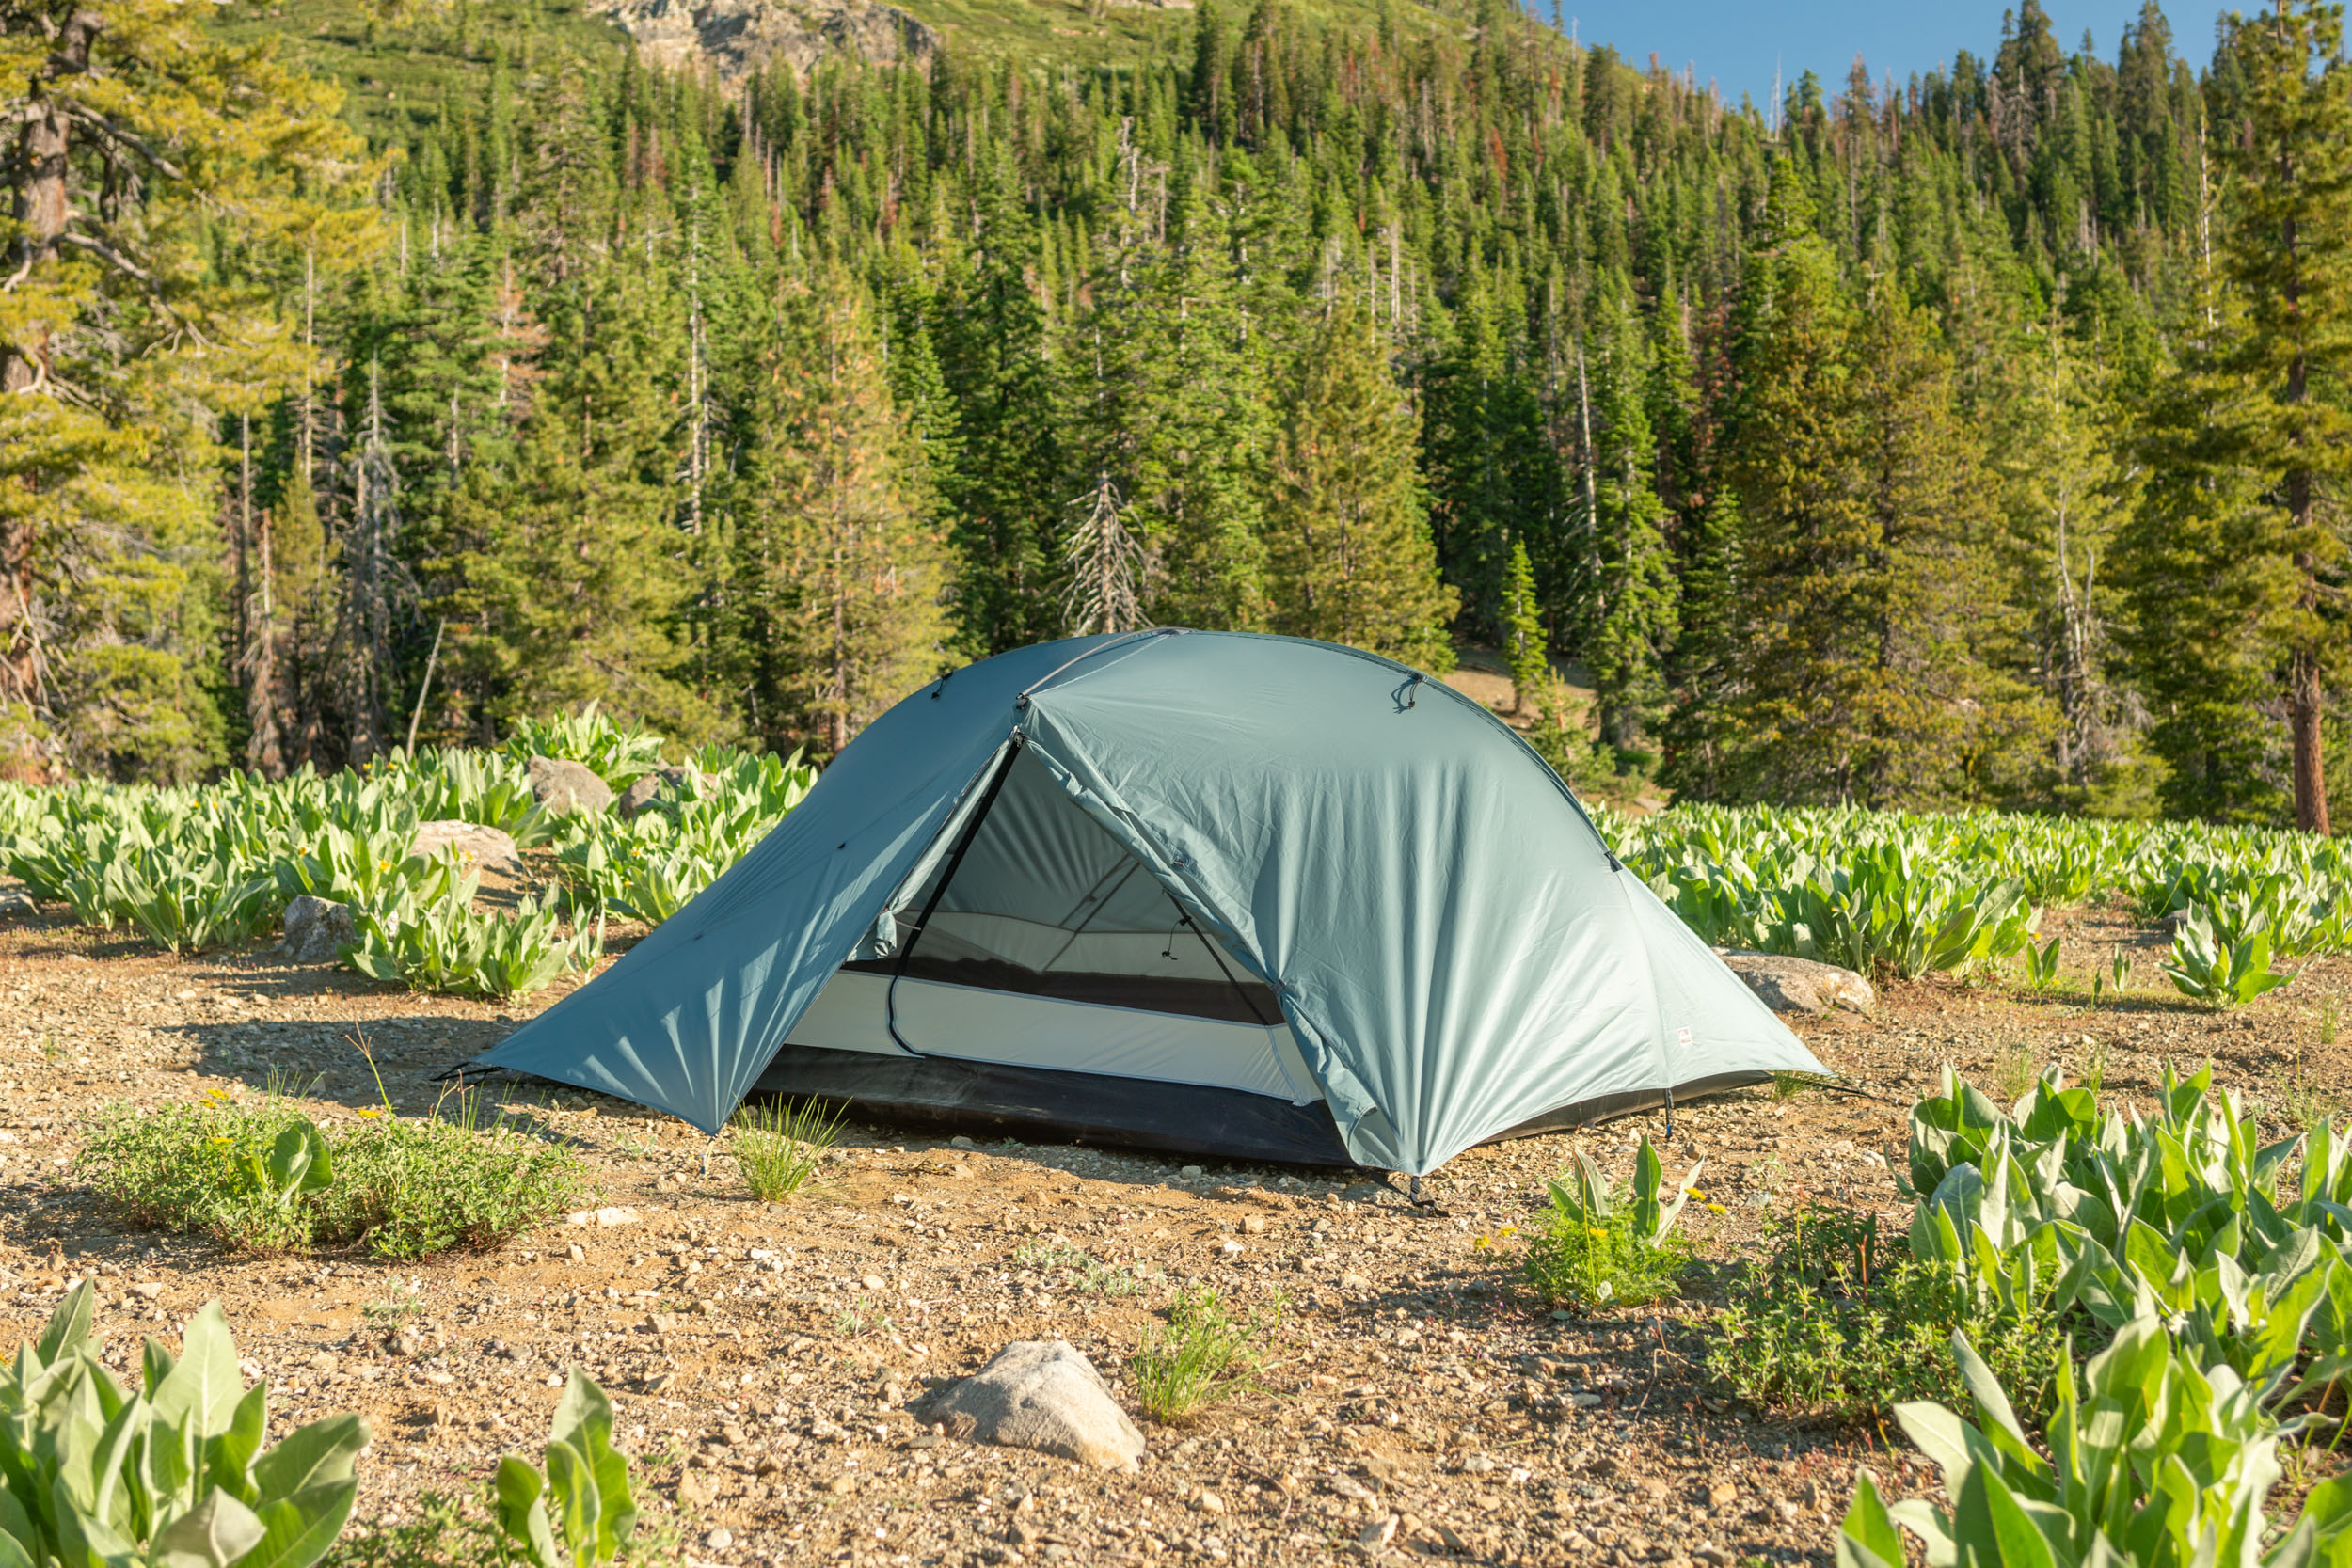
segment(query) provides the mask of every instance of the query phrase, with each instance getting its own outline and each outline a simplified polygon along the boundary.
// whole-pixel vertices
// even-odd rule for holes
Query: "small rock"
[[[1238,1255],[1244,1251],[1243,1243],[1229,1237],[1220,1242],[1217,1249],[1221,1255],[1228,1257]]]
[[[1398,1528],[1399,1517],[1392,1513],[1365,1526],[1358,1536],[1358,1544],[1367,1550],[1377,1550],[1388,1545],[1393,1540]]]
[[[962,1149],[975,1149],[977,1147],[973,1139],[965,1135],[957,1135],[950,1140],[950,1147]]]
[[[1718,950],[1718,957],[1774,1012],[1824,1014],[1840,1006],[1865,1014],[1875,1008],[1876,995],[1869,982],[1855,972],[1834,965],[1791,957],[1736,950]]]
[[[1226,1510],[1226,1506],[1220,1496],[1213,1490],[1204,1488],[1192,1499],[1191,1506],[1199,1512],[1213,1514],[1222,1514]]]
[[[308,1364],[312,1370],[322,1372],[331,1372],[336,1370],[339,1363],[337,1356],[330,1352],[322,1350],[311,1356]]]
[[[1343,1293],[1369,1293],[1376,1288],[1368,1276],[1353,1272],[1342,1274],[1338,1283],[1339,1288]]]
[[[1672,1488],[1663,1481],[1654,1478],[1642,1480],[1637,1489],[1645,1501],[1654,1505],[1662,1505],[1672,1497]]]
[[[24,893],[14,890],[0,891],[0,919],[33,918],[38,912],[38,907],[34,899]]]
[[[615,809],[624,819],[632,819],[662,799],[681,800],[699,794],[702,777],[688,767],[674,766],[658,768],[638,778],[619,796]]]
[[[979,1373],[946,1386],[921,1415],[926,1422],[941,1422],[954,1434],[977,1441],[1035,1449],[1106,1469],[1138,1470],[1146,1446],[1142,1435],[1112,1399],[1100,1373],[1086,1357],[1065,1340],[1015,1341],[999,1352]]]
[[[600,815],[611,808],[614,799],[612,789],[592,770],[578,761],[534,756],[528,760],[527,772],[532,794],[548,815],[561,816],[577,814]]]
[[[1720,1510],[1726,1509],[1735,1503],[1739,1496],[1737,1487],[1728,1481],[1718,1481],[1708,1488],[1708,1502],[1711,1509]]]
[[[144,1281],[131,1284],[128,1289],[131,1293],[151,1302],[159,1299],[166,1288],[161,1282]]]
[[[869,1274],[863,1276],[861,1283],[867,1291],[881,1291],[886,1288],[886,1281],[878,1275]]]
[[[1266,1221],[1263,1216],[1252,1215],[1244,1217],[1242,1227],[1245,1233],[1254,1235],[1264,1234],[1266,1227]]]
[[[440,819],[420,824],[410,841],[409,855],[430,858],[454,852],[461,872],[490,871],[511,876],[523,876],[525,870],[513,837],[499,829],[454,819]]]
[[[625,1208],[608,1207],[591,1211],[576,1211],[566,1216],[566,1223],[571,1226],[608,1228],[638,1224],[641,1220],[635,1211]]]
[[[337,960],[341,947],[358,944],[358,939],[353,911],[346,905],[304,894],[289,901],[283,915],[283,938],[277,950],[278,956],[296,962],[331,962]]]
[[[1203,1167],[1197,1165],[1186,1165],[1181,1168],[1180,1175],[1184,1180],[1197,1180],[1204,1175]]]
[[[731,1546],[734,1539],[730,1530],[723,1527],[711,1529],[704,1538],[704,1543],[707,1547],[713,1550],[723,1550]]]
[[[570,1243],[567,1247],[567,1259],[573,1262],[581,1262],[585,1260],[586,1254],[584,1248],[578,1243]]]

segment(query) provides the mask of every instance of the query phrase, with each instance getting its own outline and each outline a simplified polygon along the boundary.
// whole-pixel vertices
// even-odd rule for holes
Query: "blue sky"
[[[1999,46],[2004,0],[1963,0],[1957,4],[1920,4],[1914,0],[1561,0],[1561,15],[1588,44],[1613,43],[1630,63],[1642,67],[1654,50],[1672,71],[1692,64],[1701,86],[1713,78],[1732,104],[1746,91],[1763,107],[1772,93],[1776,61],[1788,81],[1810,67],[1834,89],[1842,85],[1858,49],[1877,79],[1892,71],[1897,81],[1948,62],[1960,48],[1988,58]],[[2123,26],[2138,15],[2140,0],[2043,0],[2058,40],[2071,53],[2088,27],[2102,57],[2112,59]],[[2219,7],[2166,5],[2178,48],[2199,66],[2210,49],[2211,23]],[[1549,16],[1549,0],[1531,0],[1542,15]]]

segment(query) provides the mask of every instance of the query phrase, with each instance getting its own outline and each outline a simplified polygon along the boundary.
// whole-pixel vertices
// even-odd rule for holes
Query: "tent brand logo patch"
[[[1677,1031],[1677,1040],[1679,1045],[1685,1048],[1691,1047],[1692,1040],[1692,1032],[1689,1026],[1680,1026]]]

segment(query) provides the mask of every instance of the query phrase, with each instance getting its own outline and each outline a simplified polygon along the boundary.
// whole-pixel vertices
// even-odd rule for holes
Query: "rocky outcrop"
[[[1015,1342],[1007,1345],[977,1373],[951,1384],[928,1404],[923,1419],[946,1425],[949,1433],[977,1441],[1035,1449],[1104,1469],[1136,1470],[1146,1447],[1142,1435],[1112,1398],[1099,1372],[1086,1356],[1064,1339]]]
[[[1839,1006],[1866,1014],[1875,1006],[1875,992],[1868,981],[1855,972],[1826,963],[1791,957],[1745,951],[1717,950],[1727,966],[1776,1013],[1825,1013]]]
[[[828,55],[850,55],[871,62],[927,64],[941,43],[937,31],[894,6],[828,0],[592,0],[590,10],[609,17],[632,36],[647,59],[673,68],[698,66],[711,70],[723,82],[734,81],[762,68],[781,63],[803,74]]]

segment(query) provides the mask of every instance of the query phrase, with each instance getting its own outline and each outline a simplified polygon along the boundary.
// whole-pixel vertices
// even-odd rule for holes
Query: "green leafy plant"
[[[1972,1568],[2029,1564],[2134,1564],[2153,1568],[2217,1563],[2288,1565],[2342,1561],[2352,1544],[2352,1478],[2340,1477],[2312,1487],[2292,1529],[2271,1545],[2267,1497],[2282,1474],[2278,1447],[2297,1429],[2272,1424],[2256,1392],[2227,1367],[2206,1369],[2176,1348],[2161,1321],[2146,1316],[2130,1322],[2086,1365],[2079,1388],[2070,1361],[2061,1360],[2051,1417],[2038,1445],[2021,1422],[1994,1372],[1962,1335],[1953,1340],[1959,1377],[1976,1407],[1973,1424],[1939,1402],[1906,1402],[1895,1410],[1903,1430],[1942,1472],[1944,1501],[1910,1500],[1886,1505],[1871,1474],[1863,1471],[1837,1543],[1839,1568],[1900,1568],[1907,1560],[1899,1526],[1920,1538],[1929,1562]]]
[[[592,700],[578,715],[560,715],[547,719],[523,719],[509,731],[504,751],[520,763],[534,755],[582,762],[617,794],[661,764],[662,737],[634,725],[624,726],[598,713],[598,705]]]
[[[243,1387],[228,1323],[216,1301],[188,1323],[178,1357],[154,1339],[147,1340],[136,1389],[119,1387],[89,1344],[95,1292],[85,1281],[56,1309],[39,1341],[21,1345],[13,1361],[0,1368],[0,1565],[104,1568],[309,1568],[327,1551],[350,1515],[358,1489],[353,1464],[370,1435],[360,1418],[347,1414],[303,1427],[267,1447],[267,1386]]]
[[[1235,1318],[1212,1288],[1180,1289],[1168,1310],[1166,1327],[1151,1326],[1127,1364],[1141,1409],[1162,1424],[1181,1424],[1210,1405],[1251,1386],[1263,1363],[1264,1346],[1279,1327],[1282,1307],[1279,1296],[1267,1310],[1245,1320]]]
[[[357,1129],[326,1134],[279,1095],[242,1103],[216,1093],[196,1105],[108,1109],[77,1161],[77,1167],[127,1223],[137,1228],[207,1234],[230,1243],[266,1253],[355,1243],[382,1258],[410,1259],[453,1249],[492,1247],[569,1208],[584,1188],[584,1165],[568,1148],[528,1135],[487,1111],[478,1093],[449,1095],[430,1116],[402,1118],[386,1110],[367,1113]]]
[[[1665,1193],[1662,1162],[1645,1133],[1639,1141],[1629,1190],[1621,1198],[1590,1158],[1580,1154],[1568,1179],[1548,1184],[1549,1207],[1529,1243],[1522,1273],[1528,1283],[1546,1303],[1632,1305],[1671,1294],[1693,1254],[1686,1239],[1671,1234],[1685,1204],[1697,1194],[1694,1184],[1705,1162],[1694,1164],[1670,1198]]]
[[[791,1196],[814,1179],[825,1156],[837,1143],[846,1112],[838,1109],[829,1114],[818,1101],[811,1100],[800,1102],[779,1101],[744,1105],[734,1116],[729,1148],[753,1196],[764,1202],[780,1202]]]
[[[2202,905],[2192,908],[2176,931],[2170,960],[2162,967],[2179,991],[2189,997],[2224,1006],[2248,1001],[2289,983],[2294,976],[2271,971],[2271,936],[2267,929],[2258,928],[2233,942],[2217,933],[2208,911]]]
[[[2057,980],[2062,938],[2053,936],[2046,944],[2038,948],[2029,942],[2023,950],[2028,981],[2036,990],[2045,990]]]
[[[557,1407],[546,1449],[544,1472],[517,1455],[502,1458],[495,1479],[499,1522],[516,1553],[536,1568],[590,1568],[613,1561],[634,1539],[637,1516],[628,1461],[612,1444],[612,1412],[605,1393],[575,1367],[564,1397]]]
[[[403,895],[379,905],[359,907],[356,917],[360,942],[342,950],[346,964],[378,981],[404,983],[413,990],[506,998],[541,990],[568,970],[588,972],[602,955],[602,930],[579,930],[566,935],[553,902],[523,897],[511,915],[476,911],[456,896],[425,902]]]

